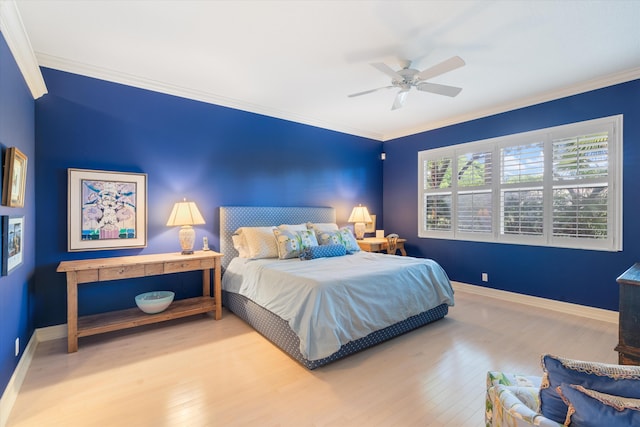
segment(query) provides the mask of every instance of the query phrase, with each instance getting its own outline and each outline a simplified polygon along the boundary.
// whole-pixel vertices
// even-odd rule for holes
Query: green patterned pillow
[[[274,229],[273,232],[276,239],[279,259],[283,259],[298,258],[303,251],[308,248],[314,246],[318,246],[318,242],[316,238],[315,233],[311,230],[300,230],[294,231],[278,229]]]
[[[354,236],[350,229],[345,227],[333,232],[321,232],[318,237],[319,243],[321,245],[340,244],[345,246],[347,254],[351,254],[360,251],[360,248]]]

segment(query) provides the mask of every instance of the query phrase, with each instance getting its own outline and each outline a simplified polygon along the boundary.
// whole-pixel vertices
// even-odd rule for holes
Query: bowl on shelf
[[[162,312],[171,304],[175,296],[174,292],[168,291],[153,291],[141,294],[140,294],[135,297],[135,301],[138,307],[144,312],[148,314],[153,314]]]

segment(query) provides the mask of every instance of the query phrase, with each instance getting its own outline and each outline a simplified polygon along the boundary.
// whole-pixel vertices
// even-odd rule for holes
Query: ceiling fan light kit
[[[350,97],[355,97],[375,92],[384,89],[396,88],[400,89],[395,98],[391,109],[396,110],[404,105],[408,92],[413,88],[422,91],[452,97],[457,96],[463,88],[429,82],[425,81],[466,65],[464,60],[457,55],[448,59],[422,71],[411,68],[411,62],[405,60],[404,67],[400,70],[396,71],[384,63],[372,63],[371,65],[380,71],[392,78],[391,85],[348,95]]]

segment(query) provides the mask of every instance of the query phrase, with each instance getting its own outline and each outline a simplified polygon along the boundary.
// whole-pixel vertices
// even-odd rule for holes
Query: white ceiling
[[[383,141],[640,77],[640,0],[578,1],[461,1],[217,1],[19,0],[17,5],[39,65],[299,122]],[[348,94],[389,85],[391,79],[369,64],[382,61],[399,70],[398,59],[414,60],[413,67],[422,70],[454,55],[462,57],[467,65],[435,78],[431,82],[463,87],[461,94],[453,98],[413,90],[402,109],[390,111],[397,89],[385,90],[350,99]]]

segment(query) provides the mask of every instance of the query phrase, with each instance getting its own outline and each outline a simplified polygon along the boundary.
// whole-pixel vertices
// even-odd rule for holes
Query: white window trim
[[[505,136],[428,150],[418,152],[418,237],[541,246],[610,251],[622,251],[623,161],[623,114],[607,117]],[[607,239],[576,239],[555,237],[552,232],[553,178],[551,170],[553,157],[551,147],[552,139],[597,131],[609,130],[610,134],[608,146],[608,178],[609,198],[607,214],[608,222]],[[451,188],[432,190],[431,194],[452,193],[451,217],[451,230],[423,230],[425,221],[424,198],[426,192],[424,188],[424,160],[452,157],[452,177],[457,176],[457,157],[463,153],[492,151],[492,177],[491,181],[493,214],[491,233],[473,233],[457,231],[457,194],[469,189],[458,189],[457,180],[452,178]],[[505,185],[500,183],[500,148],[507,146],[532,143],[536,141],[544,141],[545,170],[543,181],[539,183],[531,183],[531,187],[544,187],[544,231],[542,236],[505,235],[500,233],[501,218],[500,191]],[[474,191],[485,187],[474,187]]]

